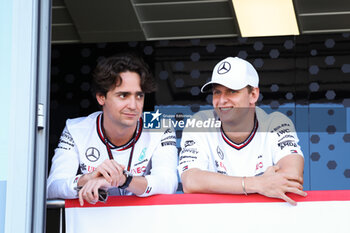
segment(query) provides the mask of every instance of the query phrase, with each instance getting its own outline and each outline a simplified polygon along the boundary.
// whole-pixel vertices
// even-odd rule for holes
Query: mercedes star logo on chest
[[[100,157],[100,153],[97,148],[93,147],[89,147],[86,151],[86,153],[85,154],[87,159],[91,162],[96,162]]]

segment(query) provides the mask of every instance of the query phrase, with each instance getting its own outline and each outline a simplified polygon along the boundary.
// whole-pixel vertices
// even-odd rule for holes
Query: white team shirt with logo
[[[298,154],[304,156],[298,144],[299,140],[295,131],[294,126],[290,119],[280,112],[276,112],[268,114],[260,108],[256,107],[256,120],[252,131],[247,139],[242,144],[236,144],[229,139],[221,129],[214,129],[210,132],[196,132],[192,129],[185,129],[182,136],[178,170],[180,175],[187,170],[193,168],[215,172],[232,176],[254,176],[261,175],[268,167],[276,164],[282,157],[292,154]],[[212,118],[219,119],[214,110],[206,110],[196,114],[192,117],[204,121]]]
[[[64,129],[52,160],[52,164],[47,186],[48,190],[48,198],[77,198],[77,192],[75,189],[78,180],[81,175],[91,172],[107,159],[109,159],[107,149],[103,139],[104,137],[101,127],[102,112],[96,112],[88,116],[67,120],[65,129]],[[177,164],[177,159],[176,136],[172,129],[153,131],[143,128],[141,119],[138,125],[138,129],[135,135],[136,142],[135,142],[130,171],[136,176],[145,176],[148,182],[148,186],[145,191],[141,196],[146,196],[163,193],[167,194],[174,193],[177,188],[178,181],[176,168]],[[131,141],[125,145],[118,147],[110,143],[109,144],[115,161],[127,167],[132,147]],[[121,195],[130,195],[133,193],[122,191]],[[116,193],[120,189],[114,188],[112,193]]]

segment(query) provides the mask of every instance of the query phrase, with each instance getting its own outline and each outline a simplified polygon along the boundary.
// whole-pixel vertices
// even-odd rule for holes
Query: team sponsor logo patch
[[[86,164],[82,163],[81,162],[80,167],[81,171],[84,171],[88,168],[86,168]]]
[[[173,132],[169,127],[164,133],[165,134],[169,134]]]
[[[182,170],[183,171],[188,170],[188,165],[187,165],[183,167]]]
[[[96,162],[100,157],[100,153],[98,149],[94,147],[90,147],[86,150],[85,154],[87,159],[91,162]]]
[[[260,176],[264,174],[264,172],[261,172],[255,175],[256,176]]]
[[[149,194],[151,192],[152,188],[153,187],[147,187],[146,192],[145,193]]]
[[[227,170],[225,164],[221,161],[219,161],[215,160],[215,164],[218,169],[222,169],[225,170],[225,174]]]
[[[287,123],[284,123],[276,127],[270,131],[271,133],[275,132],[280,129],[285,127],[289,127],[291,125]]]
[[[277,141],[279,142],[287,138],[293,138],[294,140],[294,136],[289,134],[288,134],[284,136]]]
[[[284,134],[289,133],[290,133],[290,131],[287,127],[287,129],[282,129],[277,132],[277,136],[279,137]]]
[[[256,165],[256,171],[262,168],[263,168],[263,163],[262,162],[258,162]]]
[[[227,175],[227,172],[225,171],[221,171],[219,170],[216,172],[222,174]]]
[[[218,167],[219,167],[219,164],[217,160],[215,160],[215,166]]]
[[[140,161],[144,160],[144,159],[146,155],[147,147],[144,147],[146,148],[142,148],[144,149],[142,150],[138,159],[138,161]]]
[[[176,146],[176,142],[174,141],[164,141],[166,142],[162,142],[161,145],[164,146]]]
[[[198,154],[198,150],[193,148],[183,148],[185,149],[181,150],[181,154],[185,153],[189,152],[187,153]]]
[[[140,167],[142,166],[134,168],[132,170],[133,175],[134,174],[140,174],[145,172],[146,170],[146,166],[144,166]]]
[[[171,140],[170,139],[176,140],[176,136],[172,135],[168,136],[162,139],[161,141]]]
[[[196,143],[192,140],[187,140],[186,142],[185,140],[184,146],[186,147],[194,145]]]
[[[278,143],[278,147],[279,146],[281,150],[287,146],[297,147],[297,145],[295,141],[293,140],[288,140]]]
[[[197,159],[197,156],[182,155],[181,155],[179,158],[179,160],[188,159]]]
[[[193,162],[195,160],[190,161],[186,160],[184,161],[180,161],[179,164],[180,165],[190,162]]]
[[[74,142],[74,141],[71,135],[68,131],[64,130],[66,131],[62,132],[61,138],[66,140],[73,144]]]
[[[74,148],[74,141],[72,137],[69,132],[65,130],[66,131],[63,131],[59,140],[58,147],[58,148],[66,150],[71,150],[71,148]]]
[[[223,160],[224,159],[224,155],[223,151],[218,147],[220,146],[217,146],[217,153],[220,159]]]
[[[133,165],[136,166],[137,166],[144,163],[148,162],[148,159],[145,159]]]
[[[91,166],[87,166],[87,170],[88,172],[92,172],[97,169],[96,168],[96,167]]]
[[[262,161],[263,159],[263,155],[258,155],[257,160],[255,171],[256,173],[259,169],[260,171],[263,167],[263,163]]]

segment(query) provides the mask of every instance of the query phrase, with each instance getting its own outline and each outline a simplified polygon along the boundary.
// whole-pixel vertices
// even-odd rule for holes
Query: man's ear
[[[96,98],[98,103],[102,106],[104,106],[105,102],[106,96],[101,93],[96,93]]]
[[[259,99],[259,95],[260,91],[258,87],[254,87],[252,90],[250,97],[250,102],[251,104],[255,104],[258,100]]]

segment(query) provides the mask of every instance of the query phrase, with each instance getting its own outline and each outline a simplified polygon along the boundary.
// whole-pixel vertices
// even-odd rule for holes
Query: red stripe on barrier
[[[84,206],[81,208],[88,207],[102,207],[125,206],[138,206],[161,205],[171,205],[194,204],[208,204],[231,203],[250,203],[283,202],[283,200],[273,198],[269,198],[258,194],[251,194],[247,196],[243,195],[215,194],[173,194],[169,195],[156,195],[148,197],[126,196],[111,196],[106,203],[99,202],[94,205],[84,202]],[[350,190],[335,190],[331,191],[307,191],[308,195],[307,197],[303,197],[293,194],[288,194],[289,197],[298,202],[327,201],[350,201]],[[65,208],[70,208],[81,207],[77,199],[70,200],[65,200]]]

